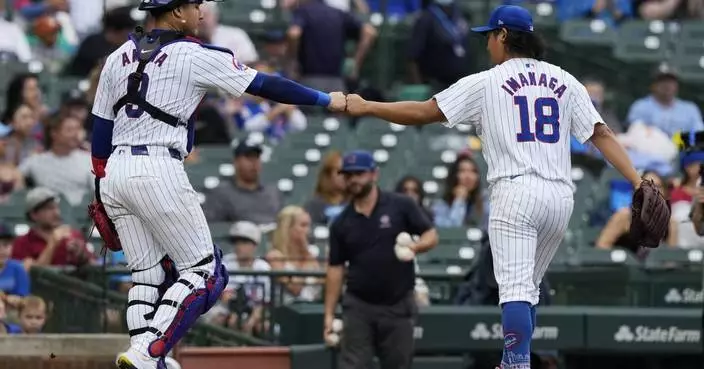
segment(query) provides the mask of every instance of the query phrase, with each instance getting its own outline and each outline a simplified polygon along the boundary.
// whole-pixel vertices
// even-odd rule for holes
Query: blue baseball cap
[[[502,28],[523,32],[533,33],[534,29],[532,16],[528,10],[519,6],[511,5],[504,5],[496,8],[491,14],[488,24],[489,25],[471,28],[472,32],[485,33]]]
[[[370,152],[362,150],[356,150],[348,153],[344,155],[342,168],[340,171],[341,173],[360,172],[370,171],[376,169],[376,164],[372,154]]]

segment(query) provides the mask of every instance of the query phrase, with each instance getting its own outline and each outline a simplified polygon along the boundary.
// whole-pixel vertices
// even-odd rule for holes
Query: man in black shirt
[[[413,332],[417,310],[414,299],[415,267],[413,260],[401,261],[396,255],[395,249],[397,236],[403,232],[421,237],[409,246],[413,253],[425,252],[436,246],[439,237],[431,222],[419,206],[411,199],[404,195],[381,191],[376,184],[378,173],[372,154],[364,151],[354,151],[344,156],[342,170],[352,201],[332,224],[330,235],[330,253],[326,281],[324,337],[333,332],[334,311],[341,293],[343,277],[347,263],[346,291],[342,300],[344,333],[341,344],[340,369],[367,369],[374,356],[378,356],[382,369],[405,369],[411,367],[414,345]]]

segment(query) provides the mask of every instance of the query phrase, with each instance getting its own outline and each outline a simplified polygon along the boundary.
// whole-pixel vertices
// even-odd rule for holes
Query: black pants
[[[367,303],[348,293],[344,295],[342,303],[344,331],[341,345],[339,365],[338,369],[368,369],[373,368],[373,359],[376,355],[379,359],[381,369],[410,369],[414,352],[414,339],[413,334],[417,313],[417,308],[412,291],[408,295],[394,305],[375,305]]]

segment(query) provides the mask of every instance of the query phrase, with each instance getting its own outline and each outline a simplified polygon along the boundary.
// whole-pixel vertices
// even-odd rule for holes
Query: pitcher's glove
[[[106,212],[103,204],[97,200],[93,200],[88,206],[88,213],[104,242],[106,248],[114,252],[121,251],[122,249],[121,243],[113,222],[110,219]]]
[[[630,236],[635,241],[633,245],[649,248],[657,248],[665,237],[669,227],[671,212],[668,202],[652,180],[643,180],[640,187],[634,192],[632,204],[632,220],[630,230]]]

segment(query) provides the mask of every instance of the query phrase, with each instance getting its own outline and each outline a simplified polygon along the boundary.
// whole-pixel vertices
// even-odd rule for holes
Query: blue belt
[[[138,145],[136,146],[130,146],[131,154],[135,156],[149,156],[149,151],[147,145]],[[172,148],[168,148],[169,155],[173,158],[177,160],[183,160],[181,153],[177,150]],[[113,146],[112,151],[115,150],[117,146]]]

